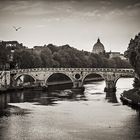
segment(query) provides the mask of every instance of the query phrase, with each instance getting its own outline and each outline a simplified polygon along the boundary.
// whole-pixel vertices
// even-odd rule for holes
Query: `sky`
[[[80,50],[92,51],[93,45],[97,42],[98,36],[104,45],[106,51],[115,51],[124,52],[127,48],[131,38],[135,38],[133,37],[140,32],[140,0],[0,0],[0,40],[16,40],[21,43],[29,47],[32,47],[37,45],[41,46],[42,45],[51,43],[55,45],[63,45],[67,44]],[[23,27],[17,31],[12,26]]]

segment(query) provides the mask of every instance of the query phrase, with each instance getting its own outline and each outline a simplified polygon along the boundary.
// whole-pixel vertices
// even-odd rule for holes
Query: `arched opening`
[[[29,87],[33,86],[35,83],[35,78],[30,75],[26,74],[22,75],[21,75],[16,78],[15,83],[16,81],[16,86]]]
[[[61,73],[55,73],[51,75],[50,75],[48,79],[46,81],[46,86],[47,84],[50,90],[58,89],[62,90],[60,89],[69,89],[73,87],[73,83],[71,78],[65,74]]]
[[[119,77],[121,78],[117,79],[116,83],[116,87],[117,91],[116,89],[116,95],[118,99],[120,98],[120,94],[124,92],[122,91],[125,91],[126,89],[126,91],[133,88],[133,86],[134,78],[132,77]]]
[[[90,73],[92,74],[88,74],[83,81],[83,82],[85,89],[85,94],[90,95],[88,96],[94,95],[94,99],[95,97],[99,98],[98,97],[100,98],[102,94],[104,98],[104,94],[105,82],[104,78],[100,75],[95,73]]]
[[[84,84],[90,82],[99,81],[103,81],[104,79],[101,75],[94,73],[90,73],[92,74],[88,74],[84,79],[83,82]]]

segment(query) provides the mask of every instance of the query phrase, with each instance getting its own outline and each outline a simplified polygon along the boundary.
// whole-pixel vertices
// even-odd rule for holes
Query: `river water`
[[[9,113],[6,115],[0,117],[0,140],[140,140],[140,114],[136,111],[127,106],[123,105],[120,101],[120,94],[124,91],[132,88],[133,78],[122,78],[118,81],[117,86],[116,99],[113,96],[113,99],[111,102],[105,99],[106,95],[103,91],[105,86],[105,81],[96,82],[92,82],[85,85],[85,90],[84,95],[69,99],[63,98],[64,99],[56,98],[51,103],[45,104],[45,93],[37,92],[17,93],[10,93],[10,106],[8,109]],[[115,99],[118,102],[112,101]]]

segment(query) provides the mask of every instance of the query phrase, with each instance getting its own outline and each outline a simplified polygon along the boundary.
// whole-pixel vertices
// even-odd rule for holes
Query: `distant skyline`
[[[32,47],[38,45],[42,45],[51,43],[55,45],[63,45],[67,44],[80,50],[91,51],[93,46],[97,41],[98,36],[103,44],[104,44],[106,51],[117,51],[124,52],[127,48],[131,38],[135,38],[133,37],[140,32],[140,0],[0,0],[0,40],[16,40],[21,43],[28,47]],[[12,26],[23,27],[17,31]]]

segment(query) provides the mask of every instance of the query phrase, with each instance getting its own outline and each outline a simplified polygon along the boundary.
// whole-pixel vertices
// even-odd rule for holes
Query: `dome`
[[[104,46],[100,41],[100,39],[98,37],[97,43],[94,44],[92,52],[98,54],[103,54],[105,51]]]

